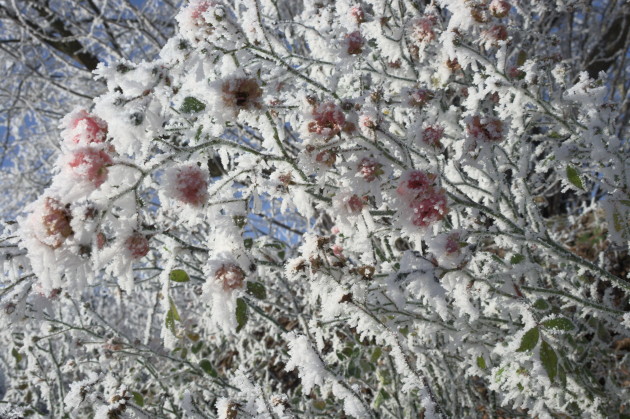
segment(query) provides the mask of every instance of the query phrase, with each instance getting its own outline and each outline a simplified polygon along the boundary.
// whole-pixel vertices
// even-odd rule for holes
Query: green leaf
[[[510,263],[514,265],[514,264],[518,264],[523,261],[525,260],[525,256],[521,254],[516,254],[512,256],[510,260]]]
[[[177,282],[179,283],[188,282],[190,279],[187,273],[183,270],[179,269],[175,269],[170,272],[169,277],[171,281]]]
[[[16,362],[16,364],[20,362],[23,358],[23,357],[16,348],[13,348],[11,352],[12,356],[15,358]]]
[[[543,340],[540,347],[540,358],[547,373],[550,380],[553,381],[557,374],[557,365],[558,359],[556,354],[554,350],[547,342]]]
[[[543,326],[549,329],[552,329],[564,331],[572,331],[575,327],[569,319],[562,317],[552,319],[542,322]]]
[[[205,104],[194,97],[188,95],[184,100],[180,108],[180,112],[185,113],[195,113],[203,111],[206,107]]]
[[[482,369],[486,369],[486,364],[485,360],[483,356],[478,356],[476,362],[477,362],[477,366]]]
[[[496,372],[495,377],[495,382],[500,382],[502,374],[505,372],[505,367],[502,367]]]
[[[535,347],[539,339],[539,331],[536,326],[525,333],[522,338],[520,346],[517,351],[519,352],[523,352],[531,350]]]
[[[313,400],[312,404],[314,408],[320,410],[324,410],[326,407],[326,402],[327,401],[319,399],[321,400]]]
[[[206,373],[212,377],[217,377],[218,375],[217,371],[213,368],[211,363],[210,361],[206,359],[202,359],[199,363],[200,368]]]
[[[169,296],[170,310],[173,314],[173,318],[178,321],[181,321],[181,319],[179,315],[176,307],[173,300]]]
[[[174,334],[175,334],[175,321],[181,321],[181,319],[178,313],[174,303],[172,299],[169,296],[169,302],[170,306],[169,310],[166,315],[165,322],[166,327]]]
[[[373,405],[375,409],[380,407],[380,406],[383,402],[384,401],[390,398],[390,395],[383,389],[381,389],[378,393],[374,400]]]
[[[265,286],[262,283],[258,282],[251,281],[247,281],[247,292],[254,296],[255,298],[260,299],[265,299],[267,295]]]
[[[518,55],[516,63],[517,67],[519,67],[523,65],[527,59],[527,53],[523,50],[521,50]]]
[[[543,299],[539,299],[534,302],[533,307],[538,310],[544,311],[549,309],[549,304]]]
[[[582,180],[577,169],[570,165],[568,165],[566,169],[566,171],[567,177],[570,182],[571,183],[578,188],[584,190],[584,186],[583,185]]]
[[[191,348],[191,352],[194,354],[198,353],[202,348],[203,347],[203,343],[202,341],[198,341],[198,342],[194,344]]]
[[[565,368],[560,367],[558,369],[558,375],[560,383],[562,384],[565,389],[566,387],[567,382],[566,373],[564,369]]]
[[[236,330],[238,332],[243,328],[246,323],[248,319],[247,306],[245,302],[241,297],[236,300],[237,305],[236,306],[236,318],[238,326]]]
[[[372,363],[376,363],[380,357],[382,353],[382,349],[380,347],[376,347],[373,352],[371,356],[370,360]]]
[[[247,249],[251,249],[253,245],[253,239],[251,238],[245,238],[244,241],[244,247]]]
[[[138,406],[143,407],[144,405],[144,399],[142,395],[138,392],[133,391],[132,393],[134,401]]]

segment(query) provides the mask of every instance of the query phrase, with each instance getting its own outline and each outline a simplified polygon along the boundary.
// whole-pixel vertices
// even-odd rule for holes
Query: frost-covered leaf
[[[548,310],[550,306],[549,305],[544,299],[540,298],[541,299],[537,299],[532,306],[536,309],[541,311],[545,311]]]
[[[584,190],[583,182],[577,169],[570,165],[569,164],[566,168],[566,174],[569,181],[572,184],[578,188]]]
[[[175,321],[181,321],[179,314],[175,305],[174,301],[169,296],[169,309],[166,315],[165,320],[166,327],[174,334],[176,333],[175,326]]]
[[[523,352],[531,350],[535,347],[539,339],[539,331],[536,326],[525,333],[522,338],[520,346],[517,351],[519,352]]]
[[[373,351],[371,355],[370,359],[372,363],[376,363],[380,357],[382,353],[382,349],[380,347],[376,347]]]
[[[11,351],[11,353],[15,360],[16,364],[20,362],[21,361],[23,357],[19,351],[14,347]]]
[[[483,356],[478,356],[476,360],[477,366],[482,369],[484,369],[486,368],[486,364],[485,360]]]
[[[540,346],[540,358],[544,368],[550,380],[553,381],[557,374],[558,362],[558,358],[556,353],[552,347],[545,341],[543,340]]]
[[[266,289],[264,285],[262,283],[258,282],[251,281],[247,281],[247,292],[252,295],[258,299],[265,299],[267,296]]]
[[[542,323],[543,326],[550,329],[565,331],[570,331],[575,328],[574,324],[568,319],[564,317],[559,317],[544,321]]]
[[[206,373],[212,377],[217,377],[218,375],[217,371],[214,369],[211,363],[208,359],[202,359],[199,363],[200,368]]]
[[[205,104],[196,98],[191,96],[187,96],[184,100],[180,108],[180,112],[185,113],[197,113],[202,111],[206,108]]]
[[[144,401],[144,397],[139,392],[133,391],[132,393],[134,401],[138,406],[143,407],[144,407],[145,402]]]
[[[237,332],[241,330],[247,322],[248,318],[247,305],[243,298],[238,298],[236,301],[236,318],[238,326],[236,330]]]

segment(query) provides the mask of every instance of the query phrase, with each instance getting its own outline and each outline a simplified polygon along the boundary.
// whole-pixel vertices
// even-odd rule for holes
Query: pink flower
[[[422,141],[426,144],[438,148],[442,146],[440,140],[443,136],[444,132],[444,128],[438,125],[430,125],[425,128],[422,134]]]
[[[325,150],[320,152],[316,154],[315,159],[316,162],[322,164],[326,166],[331,167],[335,164],[337,156],[335,151],[331,149],[332,150]]]
[[[132,236],[128,237],[125,243],[126,247],[130,254],[133,259],[140,259],[148,254],[150,249],[149,244],[147,237],[140,233],[136,232]]]
[[[357,24],[360,24],[366,22],[366,19],[365,12],[361,6],[359,5],[355,5],[350,8],[350,15],[353,17]]]
[[[203,170],[197,165],[188,165],[175,168],[175,173],[170,176],[174,176],[174,192],[175,198],[187,204],[194,206],[200,206],[207,202],[209,196],[207,191],[208,185],[208,177],[207,172]]]
[[[410,35],[411,39],[417,43],[421,44],[424,43],[428,43],[434,40],[436,36],[434,31],[434,27],[437,22],[436,16],[427,16],[415,20],[412,24]]]
[[[220,282],[224,291],[229,291],[237,289],[242,288],[244,281],[245,277],[245,273],[240,267],[232,263],[222,265],[215,273],[216,280]]]
[[[366,157],[361,160],[358,166],[358,171],[364,179],[368,182],[374,181],[378,177],[385,173],[382,168],[382,164],[371,158]]]
[[[432,191],[425,197],[421,199],[416,199],[411,202],[409,206],[413,209],[412,223],[417,226],[421,227],[425,227],[436,221],[443,219],[447,212],[447,201],[442,189]]]
[[[343,247],[337,244],[336,244],[332,246],[332,248],[333,254],[338,257],[343,257]]]
[[[341,108],[332,102],[328,102],[315,106],[312,112],[313,120],[307,123],[308,132],[319,135],[328,139],[341,132],[344,127],[346,120],[345,116]]]
[[[197,0],[193,1],[186,7],[185,12],[190,22],[197,26],[205,26],[206,22],[203,15],[210,7],[214,5],[214,2],[205,0]]]
[[[511,5],[507,1],[503,0],[492,0],[489,6],[489,9],[493,16],[497,18],[502,18],[508,15],[510,8],[511,10]]]
[[[365,199],[355,194],[348,198],[346,202],[346,206],[349,212],[354,213],[360,213],[365,203]]]
[[[108,130],[106,122],[99,118],[86,112],[85,110],[81,110],[75,115],[70,124],[70,130],[72,137],[72,142],[76,144],[82,143],[86,145],[90,143],[103,143],[106,139]]]
[[[467,125],[467,132],[474,138],[478,140],[484,141],[497,142],[503,140],[503,122],[496,118],[482,118],[477,115],[471,118]]]
[[[408,199],[414,199],[417,197],[425,194],[432,189],[435,180],[437,175],[417,170],[413,170],[403,175],[402,179],[397,189],[397,193],[402,197]]]
[[[73,231],[70,224],[72,218],[69,209],[58,200],[48,196],[44,201],[43,207],[43,211],[41,220],[44,230],[46,236],[43,241],[54,249],[60,247],[64,240],[73,234]]]
[[[461,247],[460,242],[460,233],[452,233],[447,236],[445,246],[445,252],[449,255],[459,252]]]
[[[83,148],[74,152],[71,159],[68,164],[73,174],[77,177],[92,183],[94,187],[98,188],[107,179],[108,167],[113,164],[113,160],[105,151],[89,148]]]
[[[379,124],[378,120],[372,115],[366,114],[364,114],[359,117],[359,123],[360,127],[365,128],[369,130],[373,130],[377,128],[378,128]]]
[[[360,31],[355,31],[346,35],[344,41],[346,48],[347,53],[351,55],[355,55],[363,53],[363,47],[365,43],[365,39],[361,35]]]

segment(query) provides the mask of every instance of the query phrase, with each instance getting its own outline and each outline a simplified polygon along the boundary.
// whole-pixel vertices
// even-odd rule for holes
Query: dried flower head
[[[363,53],[363,48],[366,41],[358,30],[345,35],[344,42],[346,52],[351,55],[355,55]]]
[[[58,200],[48,196],[44,201],[41,221],[44,228],[45,237],[40,237],[40,239],[54,249],[60,247],[64,240],[74,233],[70,225],[72,217],[68,206],[64,205]]]
[[[207,171],[194,164],[189,164],[173,168],[167,173],[167,177],[170,188],[170,194],[176,199],[192,206],[198,207],[207,202],[209,196],[207,189],[209,184]]]
[[[259,85],[257,80],[253,78],[237,78],[233,79],[229,79],[224,81],[221,87],[222,93],[222,97],[224,105],[233,109],[238,112],[243,109],[245,110],[260,109],[262,106],[262,97],[263,91]]]
[[[223,264],[215,273],[215,277],[217,281],[221,284],[224,291],[230,291],[242,288],[244,283],[245,277],[245,273],[238,265],[231,263]]]
[[[150,249],[149,242],[148,238],[144,235],[138,232],[137,232],[128,237],[125,243],[126,247],[130,254],[133,259],[140,259],[148,254]]]
[[[504,0],[492,0],[489,6],[489,9],[493,16],[497,18],[502,18],[507,16],[511,8],[511,4]]]

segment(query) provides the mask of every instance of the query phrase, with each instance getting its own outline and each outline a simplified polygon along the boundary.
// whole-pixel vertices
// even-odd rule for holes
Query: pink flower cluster
[[[209,1],[205,0],[198,0],[192,2],[187,6],[185,10],[186,16],[194,25],[200,27],[206,24],[203,14],[212,6],[214,6],[214,2]]]
[[[101,119],[88,113],[84,109],[71,115],[68,126],[66,130],[66,145],[71,150],[71,154],[66,159],[68,168],[74,177],[92,184],[95,189],[99,187],[107,180],[108,169],[113,163],[112,157],[104,148],[104,144],[107,137],[107,124]]]
[[[498,142],[503,140],[503,124],[501,120],[492,117],[488,118],[476,115],[471,118],[466,127],[468,133],[477,140],[489,142]]]
[[[420,227],[426,227],[435,222],[444,218],[448,211],[446,193],[443,189],[436,185],[437,175],[417,170],[407,172],[403,175],[397,189],[398,195],[411,211],[411,221],[413,225]]]
[[[437,18],[434,16],[428,16],[417,19],[413,22],[411,27],[410,36],[412,40],[419,44],[428,43],[432,41],[437,37],[434,31],[434,28],[437,23]]]
[[[309,133],[316,134],[327,139],[329,139],[341,132],[346,123],[346,118],[344,113],[340,107],[331,102],[327,102],[314,106],[312,113],[313,120],[307,123],[307,128]]]
[[[359,174],[368,182],[372,182],[378,177],[384,174],[383,166],[379,162],[372,158],[366,157],[359,162],[358,169]]]
[[[423,130],[421,139],[423,143],[436,148],[441,148],[442,146],[440,141],[444,134],[444,128],[439,125],[429,125]]]

